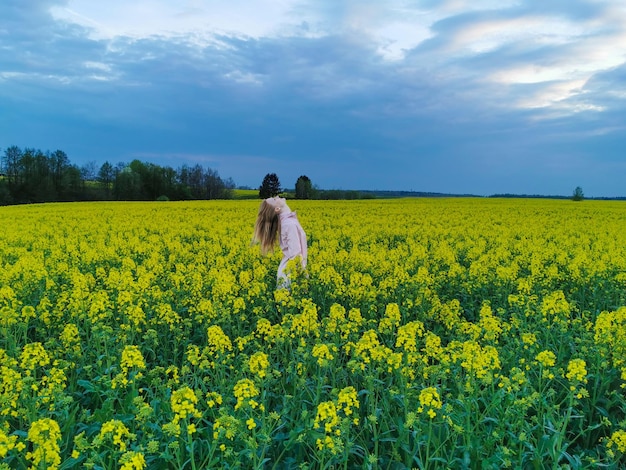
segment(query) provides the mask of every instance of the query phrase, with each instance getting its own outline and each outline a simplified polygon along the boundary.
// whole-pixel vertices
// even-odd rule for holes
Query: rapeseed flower
[[[497,369],[500,369],[500,361],[498,352],[496,348],[492,346],[487,346],[483,347],[475,341],[468,341],[461,343],[457,341],[453,341],[449,345],[447,349],[453,361],[461,361],[461,365],[465,370],[473,375],[478,379],[482,379],[488,383],[490,382],[492,372]]]
[[[225,414],[218,417],[215,422],[213,426],[213,439],[217,440],[222,437],[232,441],[237,435],[239,431],[240,426],[240,422],[236,417],[229,415]]]
[[[484,302],[480,310],[479,317],[479,325],[482,329],[482,333],[485,340],[497,342],[497,341],[503,330],[502,322],[494,315],[489,302]]]
[[[257,375],[261,378],[265,378],[267,374],[267,370],[270,366],[267,354],[266,353],[258,351],[249,358],[248,363],[251,373]]]
[[[568,363],[566,377],[570,382],[570,390],[575,393],[577,399],[590,396],[584,386],[587,382],[587,375],[586,362],[582,359],[573,359]],[[577,389],[578,385],[581,387]]]
[[[441,346],[441,338],[437,335],[431,332],[427,332],[425,336],[425,344],[421,351],[428,357],[438,359],[444,350]]]
[[[238,399],[234,408],[236,411],[243,406],[248,405],[255,409],[259,404],[253,399],[259,395],[259,392],[255,385],[251,380],[247,379],[241,379],[235,384],[234,389],[234,396]]]
[[[26,458],[32,462],[34,467],[39,467],[44,466],[44,468],[52,470],[58,469],[61,462],[59,443],[62,437],[59,425],[55,420],[48,418],[43,418],[32,423],[28,432],[27,439],[32,442],[34,447],[33,451],[26,454]]]
[[[418,409],[418,413],[426,412],[432,420],[437,414],[435,410],[438,410],[442,408],[442,403],[439,395],[435,387],[428,387],[421,390],[419,397],[420,406]]]
[[[134,369],[142,370],[146,368],[145,361],[139,347],[134,345],[129,345],[131,346],[126,346],[122,352],[120,365],[124,372],[128,373],[130,369],[136,368]]]
[[[316,304],[309,299],[303,299],[301,305],[301,313],[295,315],[291,318],[290,335],[292,338],[306,336],[310,335],[319,336],[318,308]]]
[[[14,449],[20,451],[24,449],[25,445],[18,441],[18,435],[8,435],[4,429],[0,428],[0,459],[4,459],[8,454],[8,453]]]
[[[626,454],[626,431],[622,430],[618,430],[613,432],[606,445],[607,449],[607,453],[612,457],[614,457],[616,451],[622,454]]]
[[[5,307],[0,308],[0,327],[7,328],[17,323],[19,317],[17,312],[13,309],[7,306],[3,306]]]
[[[353,408],[359,408],[360,404],[359,404],[357,392],[355,388],[351,386],[343,388],[339,393],[337,400],[337,409],[343,411],[346,416],[349,416],[353,414]]]
[[[178,423],[180,419],[195,418],[202,418],[202,413],[195,407],[198,402],[198,398],[192,389],[186,386],[173,392],[170,399],[172,411],[176,414],[173,420],[174,423]]]
[[[541,304],[540,310],[544,320],[547,324],[558,323],[562,323],[567,322],[571,311],[571,305],[565,298],[564,294],[561,290],[557,290],[544,297]]]
[[[66,349],[71,351],[76,354],[81,354],[80,335],[77,325],[73,323],[67,323],[64,327],[59,337],[63,345]]]
[[[40,342],[35,342],[33,343],[29,343],[24,346],[20,358],[20,363],[21,367],[29,376],[36,366],[47,366],[50,362],[50,356]]]
[[[403,347],[404,351],[410,353],[416,353],[418,349],[417,344],[417,339],[422,337],[424,334],[424,326],[422,322],[418,321],[413,321],[399,327],[398,327],[395,346],[398,347]]]
[[[341,330],[341,328],[346,321],[346,309],[341,304],[333,303],[330,308],[328,317],[325,319],[324,324],[325,331],[331,334],[339,333]]]
[[[206,395],[207,403],[210,409],[211,408],[212,408],[223,403],[223,399],[222,395],[216,392],[208,392]]]
[[[385,308],[385,313],[383,317],[379,322],[378,331],[382,333],[389,332],[395,327],[399,325],[401,320],[401,314],[397,303],[388,303]]]
[[[554,366],[556,362],[556,358],[555,354],[551,351],[549,351],[545,350],[536,355],[536,360],[544,367],[552,367]]]
[[[121,420],[113,419],[103,423],[99,435],[95,440],[95,444],[99,445],[105,442],[105,440],[111,439],[114,446],[117,446],[118,450],[123,452],[127,450],[128,443],[127,441],[135,437]]]
[[[318,365],[323,367],[327,366],[330,362],[334,360],[335,356],[334,355],[337,351],[337,346],[333,344],[319,343],[314,345],[311,354],[317,361]]]
[[[19,415],[18,410],[18,401],[24,388],[24,382],[21,373],[14,369],[16,361],[11,359],[0,348],[0,361],[4,364],[0,366],[0,416],[7,416],[16,417]]]
[[[337,413],[337,407],[333,401],[326,401],[318,404],[314,425],[315,428],[323,428],[326,434],[333,434],[340,435],[341,433],[340,428],[339,430],[340,419]]]
[[[126,451],[120,458],[119,462],[120,466],[120,470],[142,470],[146,468],[146,463],[145,458],[143,453],[135,451]]]
[[[531,346],[535,345],[537,342],[536,334],[528,332],[524,332],[521,336],[522,341],[524,345],[524,349],[528,349],[530,345]]]
[[[574,359],[569,362],[567,368],[566,378],[574,382],[579,382],[586,383],[587,381],[586,377],[587,373],[586,366],[586,362],[582,359]]]
[[[220,326],[216,325],[213,325],[208,328],[207,332],[208,340],[208,351],[210,355],[227,352],[232,350],[232,343],[230,339],[224,332]]]

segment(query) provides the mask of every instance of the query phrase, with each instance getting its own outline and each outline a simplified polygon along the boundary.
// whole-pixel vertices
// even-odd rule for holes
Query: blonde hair
[[[262,255],[266,255],[273,250],[278,238],[280,234],[280,221],[279,214],[275,209],[275,208],[263,200],[260,206],[255,224],[254,230],[253,241],[260,243],[260,247]]]

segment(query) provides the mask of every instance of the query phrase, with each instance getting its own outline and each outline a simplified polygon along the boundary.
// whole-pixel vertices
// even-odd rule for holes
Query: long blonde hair
[[[266,255],[273,250],[278,238],[280,234],[280,221],[279,214],[275,209],[275,208],[263,200],[260,206],[255,224],[254,230],[253,241],[260,243],[261,254]]]

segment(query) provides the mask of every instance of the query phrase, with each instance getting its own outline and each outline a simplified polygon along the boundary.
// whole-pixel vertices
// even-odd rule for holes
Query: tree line
[[[107,161],[98,168],[94,162],[80,167],[71,163],[66,153],[61,150],[43,152],[36,149],[12,146],[5,149],[0,168],[0,205],[49,202],[99,200],[179,200],[228,199],[232,198],[235,185],[231,178],[225,180],[221,178],[216,170],[198,165],[191,166],[185,165],[176,169],[136,160],[126,163],[121,162],[115,165]]]

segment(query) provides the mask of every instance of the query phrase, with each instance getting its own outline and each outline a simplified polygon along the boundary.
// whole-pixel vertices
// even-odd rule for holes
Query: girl
[[[274,197],[263,200],[260,206],[254,229],[254,240],[260,243],[261,252],[264,256],[273,250],[277,240],[282,251],[283,257],[278,267],[277,276],[277,288],[290,288],[289,273],[285,271],[288,261],[300,255],[301,268],[306,268],[307,260],[307,244],[306,235],[297,218],[296,213],[289,208],[284,198]]]

